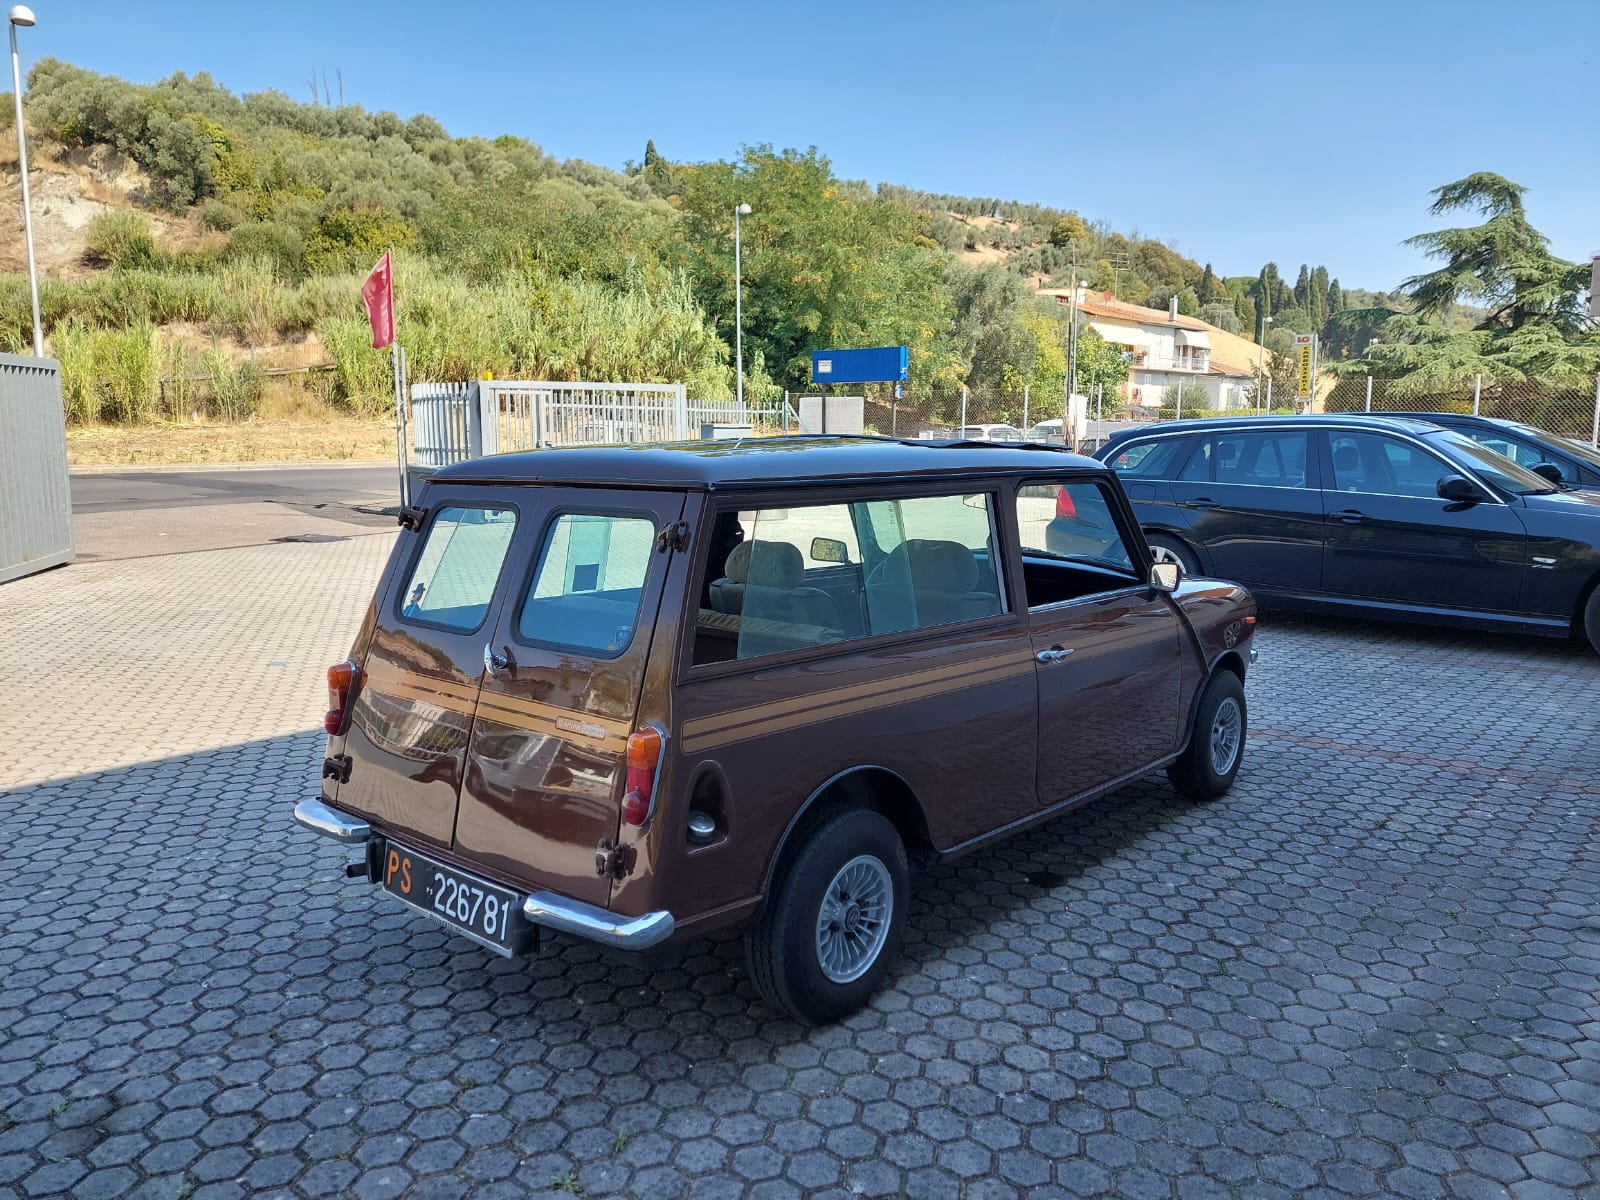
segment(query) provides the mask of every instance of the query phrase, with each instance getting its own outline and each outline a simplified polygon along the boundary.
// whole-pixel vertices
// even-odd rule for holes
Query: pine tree
[[[653,139],[647,139],[643,163],[645,170],[649,171],[658,164],[660,160],[660,156],[654,144]]]
[[[1327,308],[1331,317],[1345,310],[1345,301],[1339,281],[1335,278],[1330,281],[1328,289]]]
[[[1319,265],[1311,273],[1307,307],[1311,315],[1313,330],[1320,334],[1329,318],[1327,299],[1329,287],[1329,277],[1325,266]]]
[[[1307,264],[1302,264],[1293,290],[1294,306],[1309,310],[1310,276]]]
[[[1196,289],[1198,298],[1202,304],[1207,303],[1217,298],[1214,294],[1217,286],[1217,282],[1211,264],[1207,261],[1200,282]]]

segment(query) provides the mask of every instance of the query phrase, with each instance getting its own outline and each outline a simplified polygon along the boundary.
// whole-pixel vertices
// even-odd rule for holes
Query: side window
[[[1442,475],[1453,473],[1454,469],[1421,448],[1395,438],[1380,434],[1339,432],[1330,438],[1335,490],[1361,493],[1434,498],[1438,482]]]
[[[1243,431],[1208,435],[1202,439],[1182,472],[1181,479],[1185,481],[1300,488],[1307,486],[1307,465],[1309,448],[1309,432]]]
[[[1108,460],[1108,464],[1121,475],[1138,478],[1155,479],[1171,479],[1180,451],[1186,444],[1186,439],[1179,437],[1136,442],[1118,449]]]
[[[749,659],[794,650],[999,614],[1004,608],[995,568],[995,534],[989,495],[949,496],[723,512],[717,519],[704,579],[691,658],[694,665]]]
[[[517,523],[514,510],[449,505],[438,510],[430,526],[421,552],[400,597],[401,618],[457,632],[471,632],[483,624]]]
[[[613,657],[623,652],[632,640],[656,532],[654,520],[640,515],[561,513],[550,523],[537,567],[517,619],[516,638],[527,643],[576,649],[596,656]]]
[[[1028,483],[1018,489],[1016,505],[1029,608],[1127,587],[1138,579],[1133,554],[1115,521],[1108,496],[1101,485],[1092,480]],[[1061,561],[1042,562],[1033,555]]]
[[[1490,430],[1462,428],[1459,432],[1481,445],[1527,468],[1531,468],[1547,460],[1544,452],[1534,445],[1504,436]]]

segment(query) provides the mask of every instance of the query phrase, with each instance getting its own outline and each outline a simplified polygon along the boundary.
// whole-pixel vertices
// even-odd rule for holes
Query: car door
[[[1323,435],[1324,509],[1323,591],[1335,595],[1436,607],[1501,612],[1517,611],[1526,551],[1525,525],[1512,509],[1484,488],[1482,503],[1469,504],[1442,500],[1436,493],[1439,478],[1467,472],[1412,440],[1379,432],[1330,430]]]
[[[1323,516],[1316,457],[1311,451],[1311,431],[1304,428],[1234,429],[1209,432],[1199,438],[1171,486],[1173,502],[1187,520],[1191,537],[1206,553],[1209,570],[1219,577],[1255,586],[1311,591],[1319,588],[1322,562]]]
[[[359,666],[360,677],[342,749],[350,764],[348,777],[331,796],[341,808],[379,820],[389,830],[428,845],[451,846],[469,740],[483,672],[483,646],[509,586],[506,567],[516,535],[527,523],[529,493],[462,485],[450,488],[431,486],[423,498],[427,510],[421,530],[401,534],[400,564],[388,593],[380,598],[369,648]]]
[[[1178,749],[1182,737],[1185,652],[1181,618],[1168,595],[1153,592],[1141,577],[1143,557],[1104,480],[1063,477],[1029,480],[1015,492],[1016,525],[1038,699],[1037,792],[1041,806],[1050,807],[1146,769]],[[1058,498],[1064,490],[1071,499],[1072,521],[1082,526],[1082,537],[1067,539],[1060,529]],[[1054,524],[1051,539],[1057,546],[1079,545],[1074,553],[1051,553],[1045,538],[1045,526]]]
[[[516,587],[477,646],[484,676],[455,829],[455,848],[460,854],[532,889],[545,887],[600,906],[609,903],[611,877],[595,868],[601,843],[615,844],[620,819],[627,739],[633,731],[672,544],[659,536],[684,517],[683,493],[564,488],[531,522],[519,546],[526,569],[516,572]]]

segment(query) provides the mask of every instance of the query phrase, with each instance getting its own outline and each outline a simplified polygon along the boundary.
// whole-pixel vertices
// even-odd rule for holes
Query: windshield
[[[1426,436],[1429,440],[1453,452],[1458,458],[1466,460],[1480,477],[1496,487],[1513,495],[1548,494],[1559,490],[1547,480],[1458,432],[1451,430],[1442,430]]]

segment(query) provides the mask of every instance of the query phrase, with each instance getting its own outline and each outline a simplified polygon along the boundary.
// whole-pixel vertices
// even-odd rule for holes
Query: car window
[[[1502,434],[1494,430],[1475,428],[1460,428],[1457,432],[1486,448],[1525,467],[1532,467],[1547,460],[1544,452],[1535,445]]]
[[[1021,551],[1025,554],[1036,553],[1087,560],[1132,574],[1134,559],[1115,521],[1108,498],[1101,486],[1091,480],[1074,480],[1055,483],[1031,483],[1019,488],[1016,501]]]
[[[1170,479],[1180,453],[1189,440],[1179,437],[1144,440],[1119,447],[1108,459],[1108,464],[1121,475],[1137,478]]]
[[[1456,467],[1413,444],[1381,434],[1335,432],[1330,437],[1335,490],[1360,493],[1433,498],[1437,496],[1437,483],[1442,476],[1460,473]]]
[[[551,523],[516,624],[516,637],[526,643],[576,649],[602,657],[613,657],[625,650],[633,638],[656,531],[654,519],[640,515],[562,513]]]
[[[1006,610],[996,570],[994,513],[989,493],[732,511],[717,518],[703,583],[691,661],[697,665],[739,660],[996,615]]]
[[[1473,472],[1496,487],[1515,495],[1542,494],[1558,490],[1551,482],[1452,429],[1442,429],[1425,435],[1430,442],[1448,449],[1455,455],[1469,463]],[[1451,473],[1460,473],[1462,469],[1452,464],[1448,469]]]
[[[481,626],[488,611],[516,524],[514,510],[479,507],[447,506],[439,509],[429,528],[423,547],[399,600],[402,618],[454,631],[469,632]]]
[[[1180,480],[1187,481],[1302,488],[1307,486],[1307,463],[1309,455],[1309,433],[1305,431],[1232,431],[1206,435],[1202,438],[1181,472]]]

